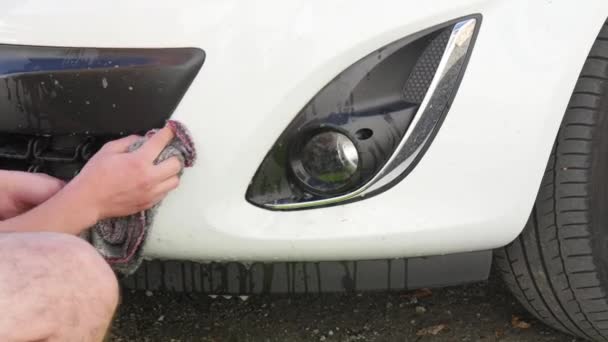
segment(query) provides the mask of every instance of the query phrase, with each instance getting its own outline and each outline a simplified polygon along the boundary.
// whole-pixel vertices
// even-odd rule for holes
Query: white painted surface
[[[526,0],[409,0],[343,1],[308,0],[276,1],[197,0],[176,2],[158,1],[24,1],[1,1],[0,43],[113,47],[202,47],[207,53],[207,61],[173,116],[189,125],[201,155],[197,165],[183,176],[182,186],[167,198],[160,211],[145,252],[152,257],[210,260],[303,260],[356,259],[440,254],[491,248],[506,244],[520,233],[530,210],[558,127],[582,64],[600,27],[608,15],[608,1]],[[472,13],[483,14],[480,33],[458,94],[437,137],[415,170],[397,186],[377,197],[342,206],[293,212],[273,212],[255,207],[244,200],[246,188],[263,157],[292,118],[317,91],[346,67],[380,46],[431,26]]]

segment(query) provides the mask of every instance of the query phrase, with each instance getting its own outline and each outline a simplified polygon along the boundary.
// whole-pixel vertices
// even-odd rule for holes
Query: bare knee
[[[69,275],[79,287],[80,291],[89,293],[93,295],[92,299],[101,300],[110,307],[111,311],[113,311],[118,302],[118,283],[115,274],[107,263],[95,249],[90,244],[83,240],[72,235],[56,234],[49,234],[49,238],[37,246],[41,247],[40,257],[50,257],[56,269],[60,271],[62,276]]]
[[[80,333],[83,340],[88,340],[87,336],[100,336],[107,327],[118,302],[118,284],[113,272],[104,260],[88,243],[74,236],[51,233],[16,233],[0,235],[0,307],[9,307],[14,308],[15,304],[19,305],[12,316],[13,324],[25,324],[19,321],[35,319],[40,334],[60,335],[65,333],[57,330],[66,329]],[[3,323],[0,319],[0,330]],[[78,331],[87,328],[86,332]]]
[[[3,240],[0,236],[0,255],[11,251],[14,259],[18,262],[19,270],[16,270],[16,275],[31,276],[40,276],[45,273],[51,279],[60,279],[68,287],[76,287],[80,293],[95,293],[94,299],[101,299],[113,308],[118,300],[118,286],[116,278],[112,270],[95,249],[82,239],[70,235],[53,233],[25,233],[16,235],[9,242],[9,246],[3,246]],[[24,276],[23,281],[31,281]]]

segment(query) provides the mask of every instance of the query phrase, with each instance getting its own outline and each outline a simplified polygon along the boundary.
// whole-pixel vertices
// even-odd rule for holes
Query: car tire
[[[592,341],[608,341],[608,71],[608,22],[606,22],[594,44],[581,72],[562,122],[531,214],[521,235],[515,241],[495,252],[495,266],[503,276],[504,280],[515,296],[532,314],[554,328]]]

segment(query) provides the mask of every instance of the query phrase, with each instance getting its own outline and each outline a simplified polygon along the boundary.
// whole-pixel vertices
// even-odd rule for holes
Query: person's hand
[[[15,171],[6,171],[2,170],[0,173],[0,219],[5,220],[19,215],[44,202],[62,189],[65,184],[63,181],[45,174],[37,174]]]
[[[132,152],[127,152],[128,147],[137,140],[139,136],[131,136],[105,144],[99,152],[95,154],[76,177],[64,189],[76,195],[76,205],[85,210],[92,210],[96,220],[112,217],[126,216],[149,208],[157,203],[180,184],[178,175],[182,166],[179,160],[174,157],[155,165],[154,161],[174,136],[173,132],[168,126],[157,132],[138,149]]]

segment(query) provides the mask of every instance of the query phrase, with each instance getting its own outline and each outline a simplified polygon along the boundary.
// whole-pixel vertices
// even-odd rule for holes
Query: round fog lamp
[[[340,190],[349,184],[353,176],[357,171],[359,163],[359,155],[355,144],[345,135],[341,133],[333,131],[325,131],[312,136],[309,140],[304,143],[296,157],[292,162],[292,167],[295,175],[301,182],[310,188],[319,192],[334,192]]]

